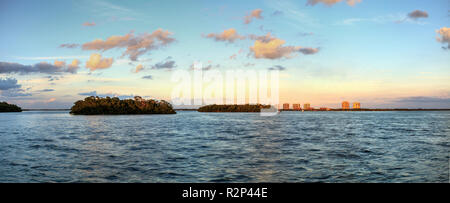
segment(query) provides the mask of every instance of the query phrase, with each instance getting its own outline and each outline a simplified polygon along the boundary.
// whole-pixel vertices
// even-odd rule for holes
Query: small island
[[[77,115],[108,115],[131,114],[174,114],[176,113],[170,103],[163,100],[159,101],[151,99],[147,100],[142,98],[138,96],[135,96],[134,99],[127,99],[121,100],[116,97],[111,98],[109,97],[103,98],[96,96],[91,96],[81,100],[77,101],[71,109],[70,113]]]
[[[198,110],[198,112],[261,112],[261,109],[266,108],[270,108],[270,105],[255,104],[235,105],[220,105],[212,104],[214,105],[209,105],[200,107]]]
[[[21,108],[14,104],[9,104],[6,102],[0,102],[0,112],[21,112],[22,110]]]

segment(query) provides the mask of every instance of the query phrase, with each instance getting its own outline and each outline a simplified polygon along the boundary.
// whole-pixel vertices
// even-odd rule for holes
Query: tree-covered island
[[[198,110],[198,112],[261,112],[261,109],[266,108],[270,108],[270,105],[255,104],[235,105],[220,105],[212,104],[214,105],[209,105],[200,107]]]
[[[170,103],[163,100],[159,101],[151,99],[147,100],[135,95],[134,99],[127,99],[121,100],[116,97],[111,98],[109,97],[103,98],[96,96],[91,96],[81,100],[77,101],[71,109],[70,113],[77,115],[97,115],[108,114],[112,115],[119,114],[174,114],[176,113]]]
[[[22,110],[21,108],[14,104],[9,104],[6,102],[0,102],[0,112],[21,112]]]

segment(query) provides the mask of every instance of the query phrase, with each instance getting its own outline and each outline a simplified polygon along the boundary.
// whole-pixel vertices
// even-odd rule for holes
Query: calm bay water
[[[50,112],[34,111],[30,112],[0,114],[0,182],[449,182],[450,112],[285,112],[273,117],[261,117],[256,113],[214,113],[180,112],[173,115],[73,116],[66,111]]]

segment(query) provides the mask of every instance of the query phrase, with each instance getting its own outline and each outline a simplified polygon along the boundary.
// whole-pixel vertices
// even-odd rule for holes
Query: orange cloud
[[[65,61],[61,61],[55,60],[54,62],[54,66],[61,69],[67,68],[66,69],[67,72],[75,73],[79,67],[79,63],[80,63],[78,59],[74,59],[71,64],[68,65],[67,66]]]
[[[296,46],[283,46],[285,43],[285,41],[271,36],[269,32],[266,36],[252,36],[249,38],[256,39],[254,45],[250,47],[250,51],[252,52],[254,57],[258,59],[261,58],[269,59],[290,58],[294,52],[299,52],[307,55],[316,53],[320,50],[317,48],[311,48]]]
[[[131,33],[124,36],[112,36],[110,37],[105,40],[99,39],[94,40],[94,41],[83,44],[82,47],[83,50],[100,50],[105,51],[113,48],[120,47],[126,47],[128,42],[133,35]]]
[[[122,36],[111,36],[105,40],[97,39],[91,42],[88,42],[82,45],[82,50],[96,50],[105,51],[114,48],[126,48],[126,49],[122,56],[128,55],[131,61],[136,61],[140,55],[144,54],[149,51],[166,45],[170,43],[175,41],[175,39],[169,36],[173,34],[167,30],[157,29],[152,34],[144,33],[138,36],[136,36],[132,33]]]
[[[50,103],[56,101],[56,98],[51,98],[47,100],[46,103]]]
[[[71,64],[68,65],[68,71],[71,72],[76,72],[76,71],[79,67],[80,61],[78,59],[74,59]]]
[[[142,64],[140,64],[136,66],[134,73],[137,73],[143,70],[144,70],[144,68]]]
[[[221,33],[215,34],[217,33],[211,33],[207,35],[206,34],[206,38],[213,38],[217,41],[227,41],[231,43],[238,39],[242,40],[245,39],[245,36],[240,36],[234,28],[229,28],[231,29],[226,30]]]
[[[291,54],[296,48],[292,46],[283,46],[284,43],[285,45],[285,41],[280,39],[275,38],[266,42],[261,40],[256,40],[253,47],[250,47],[250,49],[253,53],[255,58],[259,58],[274,59],[286,57],[286,58],[290,57]]]
[[[245,16],[244,19],[244,24],[248,24],[251,23],[253,18],[260,19],[264,18],[261,16],[262,10],[263,9],[257,9],[253,10],[250,14],[250,15]]]
[[[86,67],[93,71],[100,69],[105,69],[111,67],[111,66],[113,62],[113,58],[101,58],[103,57],[99,54],[95,53],[92,53],[88,61],[86,63]]]
[[[440,42],[444,44],[447,43],[447,47],[446,48],[444,47],[446,49],[450,49],[450,28],[444,27],[443,27],[438,30],[435,31],[441,36],[436,37],[436,39],[439,43]]]
[[[56,60],[54,62],[54,66],[59,67],[57,68],[61,68],[65,66],[65,62],[64,61],[60,61]]]

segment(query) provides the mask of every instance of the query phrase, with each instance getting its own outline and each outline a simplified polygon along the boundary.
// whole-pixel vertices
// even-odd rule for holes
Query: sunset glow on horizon
[[[204,72],[216,70],[222,73],[232,69],[253,70],[279,70],[279,103],[310,103],[312,107],[340,107],[342,101],[360,102],[362,108],[450,108],[450,25],[449,0],[436,0],[431,4],[426,1],[350,0],[250,1],[56,1],[6,0],[0,2],[0,26],[2,30],[0,41],[0,100],[16,104],[24,108],[37,109],[70,108],[74,102],[89,96],[117,96],[124,98],[138,95],[143,97],[170,100],[172,89],[178,84],[171,82],[171,75],[176,70],[185,70],[192,73],[194,62],[202,62]]]

